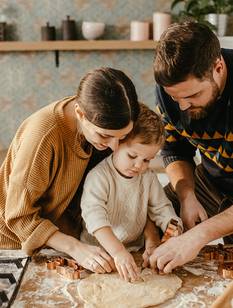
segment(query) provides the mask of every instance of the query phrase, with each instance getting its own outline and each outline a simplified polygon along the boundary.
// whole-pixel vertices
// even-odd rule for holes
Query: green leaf
[[[173,9],[178,3],[183,2],[185,1],[183,0],[174,0],[171,4],[171,9]]]

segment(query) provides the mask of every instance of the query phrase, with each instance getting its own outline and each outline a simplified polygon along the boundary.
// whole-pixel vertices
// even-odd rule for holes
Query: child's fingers
[[[130,277],[129,274],[128,270],[124,264],[122,267],[121,265],[121,268],[124,280],[128,282]]]
[[[124,275],[122,271],[121,266],[117,265],[116,266],[117,271],[119,274],[121,279],[124,279]]]
[[[138,270],[133,267],[133,264],[128,264],[127,267],[128,275],[131,281],[133,281],[137,280],[138,276]]]
[[[140,270],[138,266],[136,264],[134,260],[133,261],[132,265],[134,270],[137,275],[137,278],[140,273]]]

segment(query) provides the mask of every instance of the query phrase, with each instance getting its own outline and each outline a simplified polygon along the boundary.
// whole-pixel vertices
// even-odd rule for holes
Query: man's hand
[[[114,256],[114,260],[116,268],[121,278],[127,281],[134,281],[138,279],[139,271],[139,269],[136,264],[132,255],[124,248],[125,249],[123,249],[115,254]]]
[[[168,240],[163,244],[156,248],[150,257],[149,262],[152,269],[158,268],[160,270],[165,272],[163,273],[168,273],[172,271],[175,267],[180,266],[193,259],[196,257],[202,247],[196,234],[197,233],[192,234],[192,230],[188,231],[177,237],[173,237]]]
[[[188,197],[184,200],[181,203],[180,215],[184,225],[184,229],[188,230],[194,227],[196,224],[208,219],[208,215],[203,207],[197,199],[195,195],[193,194],[194,195]]]

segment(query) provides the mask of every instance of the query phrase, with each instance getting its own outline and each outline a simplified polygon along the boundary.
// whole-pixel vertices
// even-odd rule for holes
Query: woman
[[[87,269],[98,272],[109,272],[115,267],[111,258],[103,249],[82,243],[74,236],[65,231],[69,226],[65,223],[68,213],[79,206],[77,202],[79,195],[82,180],[93,152],[93,147],[101,151],[110,148],[114,151],[118,146],[119,140],[124,138],[131,130],[139,112],[139,108],[137,96],[133,83],[123,72],[110,68],[101,68],[89,72],[81,81],[76,95],[51,104],[38,111],[25,120],[19,128],[10,146],[5,160],[0,168],[0,238],[1,248],[10,249],[22,249],[29,255],[45,245],[66,253]]]

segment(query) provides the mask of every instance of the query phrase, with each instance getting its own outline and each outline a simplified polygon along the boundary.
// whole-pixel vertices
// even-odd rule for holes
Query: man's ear
[[[83,112],[78,104],[75,104],[75,113],[79,120],[83,120],[85,117],[84,113]]]
[[[221,57],[220,59],[219,57],[215,63],[214,67],[214,71],[218,74],[223,74],[224,68],[224,60],[222,56]]]

